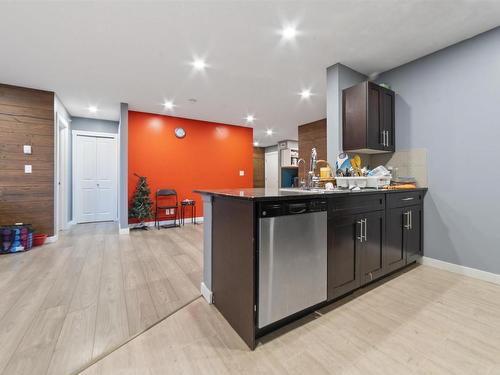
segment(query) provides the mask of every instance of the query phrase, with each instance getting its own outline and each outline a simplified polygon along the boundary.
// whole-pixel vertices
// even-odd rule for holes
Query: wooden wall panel
[[[322,159],[327,160],[327,130],[326,119],[322,119],[314,122],[298,126],[298,136],[299,158],[305,159],[306,165],[305,170],[308,170],[309,166],[311,150],[314,146],[317,149],[318,159]],[[302,163],[299,167],[299,178],[305,178],[303,170]]]
[[[254,147],[253,152],[253,188],[265,188],[265,147]]]
[[[32,224],[36,231],[54,235],[54,92],[49,92],[0,84],[0,225],[22,222]],[[32,155],[26,155],[22,152],[25,144],[32,144]],[[32,165],[33,174],[24,174],[24,164]]]

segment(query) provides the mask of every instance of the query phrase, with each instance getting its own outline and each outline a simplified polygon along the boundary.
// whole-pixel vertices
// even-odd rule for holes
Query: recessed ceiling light
[[[273,135],[273,130],[271,129],[267,129],[266,134],[269,135]]]
[[[166,100],[163,105],[164,105],[164,108],[168,110],[172,110],[173,109],[175,105],[174,105],[173,101],[169,100]]]
[[[258,143],[260,142],[256,141],[252,144],[256,147],[260,144]]]
[[[251,123],[253,123],[255,119],[255,117],[254,116],[249,114],[249,115],[246,116],[246,122]]]
[[[302,99],[306,99],[310,98],[312,94],[310,90],[306,89],[305,89],[300,92],[300,95]]]
[[[297,35],[297,31],[296,27],[292,26],[287,26],[282,29],[281,34],[283,38],[289,40],[294,39]]]
[[[206,62],[202,59],[196,59],[192,62],[192,66],[193,66],[195,70],[199,70],[200,71],[204,70],[207,66]]]
[[[96,106],[89,106],[88,108],[89,112],[94,113],[96,113],[98,109],[97,108]]]

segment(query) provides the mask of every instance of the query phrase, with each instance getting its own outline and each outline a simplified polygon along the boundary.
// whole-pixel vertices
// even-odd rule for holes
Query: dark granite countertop
[[[323,191],[302,191],[298,189],[293,189],[289,188],[283,189],[253,188],[243,188],[239,189],[232,189],[194,190],[195,193],[239,199],[251,200],[255,201],[274,200],[305,197],[310,198],[315,198],[346,195],[373,194],[381,193],[388,194],[416,191],[427,191],[427,188],[422,188],[395,190],[373,189],[364,189],[360,191],[343,190]]]

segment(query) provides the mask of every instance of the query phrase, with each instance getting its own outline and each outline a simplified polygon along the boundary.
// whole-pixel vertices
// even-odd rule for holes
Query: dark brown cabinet
[[[423,193],[419,192],[412,192],[410,193],[397,193],[392,195],[387,202],[387,229],[386,233],[387,237],[384,252],[384,269],[387,274],[417,260],[419,256],[423,255]]]
[[[386,245],[384,251],[384,267],[388,273],[401,268],[406,264],[405,239],[405,231],[404,224],[406,208],[397,207],[388,209],[387,216],[387,228]]]
[[[362,277],[361,284],[365,284],[377,279],[385,274],[385,270],[383,267],[383,261],[385,234],[385,211],[378,211],[365,214],[363,220],[363,228],[364,236],[360,255],[361,257],[361,262]]]
[[[330,199],[329,205],[328,234],[328,300],[335,299],[349,293],[358,288],[405,266],[417,260],[423,253],[423,198],[426,191],[410,191],[406,192],[387,194],[387,201],[384,194],[374,194]]]
[[[395,95],[393,91],[369,81],[367,81],[343,90],[343,151],[371,153],[382,152],[391,152],[395,151]]]
[[[328,220],[328,276],[327,288],[328,300],[334,299],[350,292],[356,289],[360,286],[361,275],[360,262],[360,253],[362,245],[361,239],[362,233],[361,222],[361,218],[354,215],[333,218]]]
[[[383,194],[363,195],[355,197],[332,199],[329,204],[330,210],[328,224],[328,299],[332,300],[348,293],[384,275],[383,260],[383,255],[385,236],[385,198]]]
[[[418,257],[423,255],[423,209],[422,205],[407,207],[405,215],[406,222],[404,226],[406,235],[405,238],[406,264],[416,261]]]

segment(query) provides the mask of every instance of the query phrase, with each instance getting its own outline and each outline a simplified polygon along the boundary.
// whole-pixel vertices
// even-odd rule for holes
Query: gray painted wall
[[[78,117],[73,117],[71,124],[71,130],[78,130],[85,131],[100,132],[118,134],[118,122],[114,121],[103,120],[86,118]]]
[[[500,184],[499,160],[500,122],[500,27],[488,32],[382,74],[377,81],[389,83],[396,93],[396,145],[399,150],[422,148],[428,149],[428,172],[429,190],[425,202],[425,256],[494,273],[500,274],[500,206],[497,189]]]
[[[105,120],[94,119],[78,117],[74,117],[71,119],[70,128],[71,131],[75,130],[96,132],[111,133],[118,134],[118,122]],[[72,204],[73,200],[72,177],[73,170],[72,169],[72,147],[73,149],[72,140],[72,133],[71,133],[69,142],[68,150],[70,159],[69,164],[69,174],[70,178],[68,183],[69,189],[69,217],[71,221],[73,218],[73,210]]]
[[[120,103],[119,140],[120,147],[119,154],[119,161],[120,159],[119,168],[119,225],[120,229],[128,229],[128,103]]]
[[[366,80],[366,76],[342,64],[338,63],[327,68],[327,158],[333,167],[339,153],[342,152],[342,90]]]

